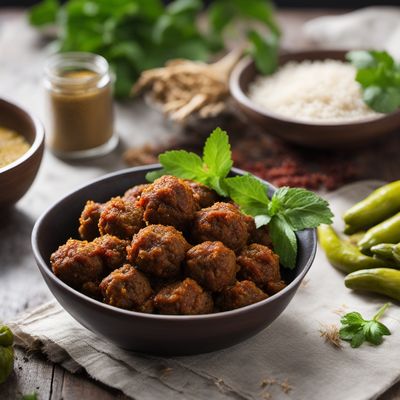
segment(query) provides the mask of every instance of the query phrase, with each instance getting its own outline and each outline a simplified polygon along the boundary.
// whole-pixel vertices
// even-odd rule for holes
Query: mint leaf
[[[249,175],[243,175],[225,179],[225,182],[228,188],[230,197],[240,206],[241,210],[247,214],[254,216],[267,214],[269,201],[267,194],[267,187],[259,180],[253,176]]]
[[[148,182],[153,182],[157,179],[164,175],[166,175],[166,173],[165,169],[159,169],[159,170],[148,172],[145,177]]]
[[[276,215],[271,218],[269,225],[269,231],[274,248],[275,252],[279,255],[280,259],[280,263],[285,267],[291,269],[295,268],[296,264],[297,256],[297,240],[296,236],[291,227],[280,215]]]
[[[56,23],[57,18],[57,14],[60,8],[60,3],[56,0],[45,0],[38,4],[32,7],[29,12],[29,21],[31,25],[38,26],[43,26]]]
[[[262,36],[258,31],[251,30],[248,34],[248,39],[250,43],[250,47],[249,52],[254,59],[257,69],[263,74],[268,75],[273,73],[277,69],[278,63],[278,37],[274,35]]]
[[[310,228],[314,228],[320,225],[321,223],[328,224],[332,223],[333,214],[329,207],[329,203],[314,193],[305,189],[299,188],[291,188],[283,187],[276,191],[271,201],[272,205],[270,210],[272,214],[279,213],[295,231]]]
[[[399,65],[396,63],[391,55],[384,51],[354,51],[347,53],[346,58],[357,68],[356,81],[360,83],[363,93],[363,101],[372,109],[381,113],[388,113],[393,112],[400,107],[400,82]]]
[[[254,218],[256,226],[257,229],[261,227],[262,226],[266,225],[270,222],[271,218],[271,216],[267,215],[256,215]]]
[[[208,168],[209,172],[221,178],[225,178],[231,170],[233,163],[231,156],[231,148],[229,142],[229,138],[227,132],[218,127],[211,134],[206,141],[204,148],[203,155],[203,161]]]
[[[365,341],[375,345],[381,344],[383,340],[383,336],[392,334],[390,331],[385,325],[378,321],[379,319],[384,313],[389,306],[389,302],[383,306],[379,310],[372,320],[365,320],[360,313],[354,311],[343,316],[340,321],[342,326],[339,331],[339,335],[342,340],[350,342],[352,348],[357,348]]]
[[[173,175],[185,179],[190,179],[206,185],[217,192],[221,196],[227,197],[228,193],[224,178],[228,175],[232,166],[231,152],[228,134],[219,128],[216,128],[207,140],[205,144],[203,152],[204,156],[203,159],[194,153],[181,150],[168,151],[158,156],[163,169],[163,174]],[[147,174],[148,180],[153,180],[159,177],[159,172]]]
[[[346,59],[353,64],[356,68],[360,69],[369,68],[373,68],[377,65],[376,61],[371,52],[365,51],[361,50],[363,51],[351,51],[346,54]]]
[[[164,153],[159,156],[159,160],[164,169],[166,173],[172,175],[185,179],[195,179],[203,181],[205,179],[206,175],[203,169],[203,163],[201,159],[198,155],[194,153],[181,150],[172,150]]]
[[[388,113],[393,112],[400,107],[400,88],[391,87],[387,88],[382,88],[378,86],[368,86],[364,91],[363,96],[363,100],[373,109],[378,112],[384,113]]]

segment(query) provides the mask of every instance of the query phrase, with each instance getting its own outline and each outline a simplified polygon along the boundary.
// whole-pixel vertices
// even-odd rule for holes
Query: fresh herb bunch
[[[342,325],[340,330],[339,335],[342,340],[349,341],[352,347],[355,348],[359,347],[365,341],[375,345],[378,345],[382,343],[384,335],[390,335],[391,333],[389,329],[385,325],[378,321],[390,305],[390,303],[385,303],[379,310],[371,320],[365,320],[360,313],[354,311],[343,316],[340,321]]]
[[[173,175],[185,179],[190,179],[204,184],[213,189],[222,196],[232,198],[239,206],[243,212],[254,217],[257,228],[268,224],[274,249],[279,256],[281,264],[287,268],[292,269],[296,266],[297,252],[297,246],[296,231],[316,227],[321,223],[330,224],[333,216],[328,203],[314,193],[304,189],[283,187],[277,190],[270,200],[268,196],[268,187],[255,177],[251,175],[227,177],[233,165],[228,134],[220,128],[216,128],[207,140],[204,147],[202,159],[197,154],[181,150],[168,151],[158,156],[163,169],[147,174],[146,178],[151,181],[165,174]]]
[[[394,111],[400,107],[400,64],[395,62],[391,55],[384,51],[352,51],[347,53],[346,57],[357,69],[356,81],[361,85],[363,92],[363,100],[369,107],[378,112],[383,113],[389,113]]]
[[[166,7],[161,0],[69,0],[62,6],[58,0],[43,0],[40,4],[32,8],[29,15],[30,23],[38,27],[54,24],[58,26],[58,46],[60,51],[83,51],[96,53],[104,56],[108,61],[116,76],[115,92],[118,97],[127,97],[134,83],[142,71],[164,65],[167,60],[177,58],[207,61],[214,52],[224,49],[224,37],[226,33],[232,34],[233,22],[238,19],[258,21],[270,31],[270,36],[253,30],[248,32],[249,52],[253,55],[260,70],[268,74],[276,64],[279,29],[274,17],[273,7],[269,0],[215,0],[205,13],[205,17],[208,22],[207,31],[200,29],[197,22],[199,14],[204,10],[202,0],[174,0]]]

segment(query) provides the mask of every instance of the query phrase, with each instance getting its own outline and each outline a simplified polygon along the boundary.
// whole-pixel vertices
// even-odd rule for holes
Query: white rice
[[[269,76],[259,76],[249,87],[249,98],[266,110],[293,119],[309,122],[341,123],[380,117],[382,114],[376,112],[369,108],[363,101],[360,86],[355,80],[356,70],[351,64],[335,60],[291,62],[284,65],[275,73]]]

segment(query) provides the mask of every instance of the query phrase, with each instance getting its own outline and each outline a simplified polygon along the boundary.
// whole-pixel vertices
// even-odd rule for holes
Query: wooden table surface
[[[35,265],[30,245],[30,233],[36,219],[50,204],[63,194],[95,177],[124,167],[121,157],[124,148],[142,144],[149,141],[164,140],[172,135],[171,129],[156,112],[149,110],[140,100],[132,103],[117,105],[117,129],[121,138],[121,144],[113,154],[103,158],[85,162],[65,163],[46,152],[37,179],[29,192],[11,212],[1,215],[0,234],[0,320],[6,321],[30,307],[43,303],[52,297],[44,283]],[[12,10],[0,12],[0,96],[17,102],[46,121],[46,115],[41,80],[44,61],[49,51],[38,34],[26,24],[23,12]],[[36,354],[28,354],[17,348],[14,372],[9,380],[0,387],[0,399],[11,400],[20,398],[22,394],[36,392],[39,399],[89,400],[126,399],[124,395],[93,381],[84,374],[73,375]],[[327,12],[319,10],[283,10],[278,14],[284,30],[283,45],[289,49],[309,48],[313,44],[307,43],[301,33],[301,27],[304,21]],[[370,177],[391,180],[400,179],[400,172],[398,168],[398,141],[393,137],[386,140],[395,143],[387,149],[365,160],[370,166]],[[400,383],[381,396],[379,400],[389,400],[400,399]]]

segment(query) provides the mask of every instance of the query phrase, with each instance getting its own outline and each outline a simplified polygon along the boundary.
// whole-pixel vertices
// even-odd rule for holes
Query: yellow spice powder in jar
[[[89,53],[61,53],[50,58],[46,67],[45,85],[48,93],[50,127],[48,136],[50,147],[56,155],[68,158],[77,158],[105,154],[112,150],[116,145],[118,140],[114,132],[114,124],[112,86],[112,81],[107,61],[103,57]]]
[[[20,134],[14,131],[4,127],[0,127],[0,168],[4,167],[10,164],[15,161],[28,151],[30,145],[24,137]]]

